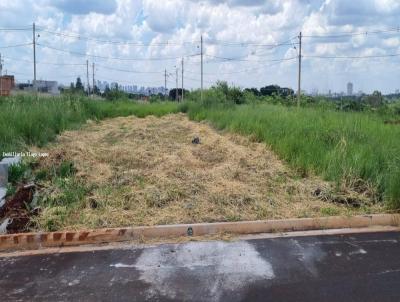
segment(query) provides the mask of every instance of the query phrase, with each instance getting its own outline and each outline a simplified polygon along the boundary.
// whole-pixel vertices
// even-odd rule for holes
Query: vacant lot
[[[297,108],[267,104],[261,104],[234,106],[206,106],[199,104],[190,104],[187,111],[190,118],[198,121],[207,120],[218,129],[223,129],[245,135],[249,135],[259,142],[264,142],[272,148],[278,156],[304,175],[315,173],[327,180],[333,181],[353,190],[373,195],[376,202],[384,202],[388,208],[393,210],[400,209],[400,128],[398,124],[388,123],[387,119],[397,120],[395,116],[390,117],[374,112],[339,112],[324,107]]]
[[[54,144],[42,150],[50,153],[50,157],[42,160],[39,164],[37,174],[72,162],[74,173],[42,181],[40,193],[41,213],[37,218],[37,228],[50,230],[89,227],[105,227],[242,220],[294,217],[308,217],[382,211],[379,206],[370,204],[368,195],[337,188],[317,177],[301,178],[289,169],[263,144],[253,142],[241,136],[218,132],[204,122],[191,122],[183,113],[160,117],[149,116],[145,118],[123,117],[105,120],[99,123],[90,122],[81,130],[64,132]],[[191,143],[196,136],[200,139],[200,144]],[[345,203],[357,204],[357,208]]]

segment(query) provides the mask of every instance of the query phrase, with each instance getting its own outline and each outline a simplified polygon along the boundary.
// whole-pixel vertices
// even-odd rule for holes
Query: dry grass
[[[158,118],[151,116],[142,119],[134,117],[113,118],[99,123],[90,123],[81,130],[64,132],[55,144],[44,151],[50,152],[50,157],[43,160],[39,165],[49,167],[62,160],[71,160],[78,171],[74,177],[90,189],[79,204],[67,210],[66,206],[46,207],[38,218],[38,229],[46,229],[49,219],[57,221],[58,228],[67,229],[145,225],[246,220],[295,217],[312,217],[324,215],[345,215],[372,211],[377,212],[383,210],[376,205],[363,206],[358,209],[330,202],[332,196],[359,200],[368,205],[368,196],[354,192],[336,193],[332,185],[316,177],[300,178],[291,171],[264,145],[240,136],[217,132],[207,124],[189,121],[183,113]],[[200,145],[192,144],[192,139],[197,136],[201,139]],[[318,188],[321,192],[317,198],[314,193]]]

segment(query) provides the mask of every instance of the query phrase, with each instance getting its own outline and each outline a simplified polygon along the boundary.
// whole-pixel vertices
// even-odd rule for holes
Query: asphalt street
[[[165,244],[142,247],[128,246],[106,250],[86,251],[10,257],[0,258],[0,301],[267,301],[400,301],[400,232],[380,232],[374,233],[277,238],[264,238],[226,242],[222,241],[192,242],[177,244]]]

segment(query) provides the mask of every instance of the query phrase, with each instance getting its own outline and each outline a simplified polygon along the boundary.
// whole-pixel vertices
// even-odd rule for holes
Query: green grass
[[[347,184],[361,191],[363,186],[373,186],[378,193],[378,199],[385,200],[390,207],[400,209],[400,125],[385,125],[383,117],[372,113],[339,112],[321,108],[299,108],[267,104],[232,106],[206,106],[196,103],[185,105],[184,110],[188,112],[190,118],[196,120],[209,120],[217,128],[252,136],[258,141],[266,143],[283,159],[305,176],[310,172],[322,175],[325,179]]]
[[[384,116],[369,112],[360,113],[354,112],[339,112],[320,106],[303,108],[289,107],[278,105],[254,103],[250,105],[221,105],[216,106],[211,103],[187,103],[179,105],[171,102],[144,104],[126,101],[111,102],[97,101],[75,96],[37,99],[31,96],[21,96],[0,99],[0,159],[3,152],[22,151],[27,150],[30,145],[42,146],[51,141],[64,130],[77,128],[89,119],[96,120],[121,116],[135,115],[139,117],[150,115],[160,116],[181,111],[187,112],[190,118],[196,120],[208,120],[217,128],[252,136],[258,141],[266,143],[283,159],[302,174],[315,173],[329,180],[361,190],[366,186],[373,187],[378,193],[377,200],[384,200],[392,208],[400,208],[400,125],[384,124]],[[66,165],[60,173],[71,174],[70,166]]]
[[[135,115],[139,117],[144,117],[148,115],[162,116],[169,113],[178,111],[178,105],[170,102],[163,103],[143,104],[127,101],[110,102],[102,101],[94,101],[81,96],[57,97],[52,98],[46,97],[40,97],[37,99],[33,96],[15,96],[17,97],[0,98],[0,159],[4,152],[16,152],[25,151],[31,145],[42,146],[51,141],[60,133],[65,130],[77,128],[89,119],[96,120],[120,116]]]

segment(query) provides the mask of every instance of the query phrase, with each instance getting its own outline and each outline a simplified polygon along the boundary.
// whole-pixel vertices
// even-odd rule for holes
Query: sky
[[[167,70],[167,87],[175,87],[177,67],[180,87],[182,56],[184,61],[184,87],[190,89],[200,88],[200,40],[203,35],[204,86],[209,87],[219,79],[240,87],[260,87],[271,84],[297,89],[299,35],[302,31],[302,89],[311,92],[346,91],[346,85],[350,80],[354,85],[354,91],[371,92],[376,89],[388,94],[400,88],[400,33],[399,28],[400,0],[224,0],[28,0],[0,0],[0,50],[3,60],[3,73],[14,74],[19,82],[33,80],[32,22],[37,26],[37,79],[54,80],[68,84],[79,76],[86,82],[86,59],[90,65],[90,74],[95,63],[95,80],[121,83],[121,85],[164,86],[165,70]]]

